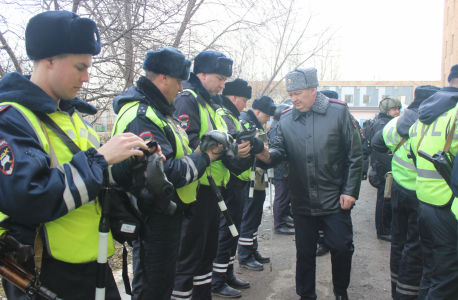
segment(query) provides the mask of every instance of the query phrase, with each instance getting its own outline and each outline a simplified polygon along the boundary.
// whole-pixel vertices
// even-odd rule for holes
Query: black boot
[[[295,231],[289,228],[285,227],[278,227],[274,229],[274,233],[277,234],[290,235],[294,235],[295,233]]]
[[[256,250],[254,253],[254,257],[257,262],[262,263],[269,263],[270,261],[270,257],[268,256],[263,256]]]
[[[237,278],[234,276],[230,279],[227,279],[227,284],[231,287],[237,289],[246,289],[250,287],[250,283],[247,281],[242,280]]]
[[[244,263],[240,263],[239,261],[239,266],[245,268],[256,271],[260,271],[264,270],[264,268],[262,264],[255,260],[251,261],[253,262]]]
[[[316,256],[322,256],[326,254],[330,251],[329,248],[328,248],[324,245],[322,245],[318,244],[318,247],[316,252]]]
[[[344,295],[340,295],[336,294],[335,290],[334,292],[336,299],[337,300],[349,300],[348,296],[346,292],[345,293]]]
[[[213,294],[211,295],[216,295],[220,297],[229,298],[240,298],[241,296],[241,291],[238,290],[231,287],[226,284],[224,284],[221,288],[217,289],[212,289],[211,293]]]

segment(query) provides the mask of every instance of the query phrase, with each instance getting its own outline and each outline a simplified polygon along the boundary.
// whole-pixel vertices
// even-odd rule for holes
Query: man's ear
[[[54,61],[53,57],[49,57],[51,58],[45,58],[41,60],[47,69],[53,69],[54,65],[53,66]]]
[[[161,81],[164,85],[168,85],[170,77],[164,74],[160,74]]]

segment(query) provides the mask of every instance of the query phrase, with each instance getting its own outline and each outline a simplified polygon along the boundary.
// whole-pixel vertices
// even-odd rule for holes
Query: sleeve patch
[[[190,125],[190,119],[188,115],[187,114],[183,114],[181,115],[180,115],[178,119],[179,119],[181,128],[185,130],[189,129]]]
[[[6,105],[0,105],[0,112],[1,112],[6,109],[11,105],[7,104],[4,104]]]
[[[6,140],[4,140],[6,139],[0,140],[0,169],[3,173],[7,175],[11,175],[13,173],[14,165],[14,158],[13,153]]]
[[[151,131],[145,131],[139,134],[140,139],[141,138],[146,142],[151,141],[151,140],[155,141],[153,134],[152,135]]]

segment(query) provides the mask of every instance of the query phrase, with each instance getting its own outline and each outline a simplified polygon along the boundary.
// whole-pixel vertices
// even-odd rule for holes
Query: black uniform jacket
[[[385,152],[383,153],[375,151],[373,153],[374,165],[378,180],[381,184],[385,185],[385,174],[391,171],[391,165],[392,155]],[[371,142],[372,147],[373,147],[372,143],[375,141],[374,138],[376,134],[383,131],[383,129],[388,122],[394,118],[384,113],[380,112],[377,116],[377,120],[373,128],[375,132],[374,136],[372,137]]]
[[[294,214],[315,216],[335,214],[341,212],[340,199],[341,194],[351,195],[357,199],[359,195],[361,181],[363,162],[361,142],[359,133],[351,120],[350,114],[345,102],[335,102],[318,92],[316,101],[309,112],[300,112],[295,108],[283,112],[277,128],[277,134],[269,151],[273,162],[268,166],[273,166],[285,160],[289,161],[289,181],[292,210]]]
[[[417,121],[418,117],[418,108],[422,101],[413,101],[405,111],[403,115],[399,117],[396,126],[397,133],[404,138],[409,138],[409,130],[412,125]],[[387,153],[391,150],[387,147],[383,138],[383,130],[376,133],[372,139],[372,143],[371,144],[373,148],[376,152]]]
[[[287,162],[284,162],[274,167],[274,179],[281,180],[288,180],[287,176],[288,174],[288,169]],[[272,144],[276,136],[277,132],[277,128],[279,125],[279,121],[275,120],[274,120],[271,125],[268,135],[270,143]]]
[[[207,102],[213,109],[209,110],[209,114],[213,119],[216,114],[216,110],[220,103],[216,103],[202,85],[199,78],[195,74],[191,72],[189,81],[183,82],[183,89],[186,90],[179,94],[175,101],[175,108],[176,106],[175,116],[179,119],[181,126],[186,132],[189,138],[189,147],[195,149],[200,143],[201,118],[206,116],[200,116],[199,102],[205,108]],[[237,157],[231,159],[223,155],[219,157],[227,169],[236,175],[238,175],[250,167],[240,163],[240,159]],[[197,98],[194,97],[187,89],[192,90],[197,93]]]
[[[139,136],[145,140],[155,140],[161,147],[162,153],[167,159],[164,163],[164,171],[167,177],[176,188],[182,187],[198,179],[204,174],[206,169],[210,164],[210,159],[207,154],[193,153],[179,159],[175,159],[176,149],[175,135],[171,132],[166,136],[159,126],[152,122],[146,115],[142,114],[133,119],[126,127],[125,132],[131,132]],[[142,75],[137,82],[137,86],[132,86],[125,92],[115,98],[113,102],[114,111],[118,114],[124,105],[134,101],[138,101],[155,109],[158,116],[167,122],[166,116],[173,116],[174,106],[169,104],[159,89],[149,80]],[[178,120],[174,119],[176,126],[179,126]],[[127,177],[126,182],[131,182]]]

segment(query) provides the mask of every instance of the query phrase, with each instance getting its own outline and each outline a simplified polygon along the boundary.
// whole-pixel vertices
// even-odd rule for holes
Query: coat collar
[[[310,112],[312,112],[320,114],[325,114],[329,105],[329,98],[319,92],[317,92],[317,97],[314,104],[312,106],[310,110]],[[301,112],[294,107],[293,106],[292,115],[294,121],[295,121],[301,116],[306,114],[308,112]]]
[[[236,107],[229,98],[223,95],[221,95],[222,100],[222,104],[225,108],[229,110],[234,117],[238,119],[240,115],[240,113]]]
[[[250,109],[246,112],[247,116],[250,118],[250,122],[251,121],[255,124],[258,129],[262,129],[264,132],[264,127],[261,125],[256,116],[254,112]]]
[[[154,107],[158,110],[165,116],[169,115],[170,116],[174,114],[175,108],[174,103],[170,104],[160,90],[148,79],[144,76],[141,76],[137,82],[138,88],[145,94],[148,104]]]

